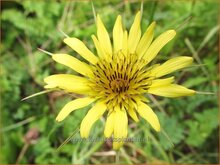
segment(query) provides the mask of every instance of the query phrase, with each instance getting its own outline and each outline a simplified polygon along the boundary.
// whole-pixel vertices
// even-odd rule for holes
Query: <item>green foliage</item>
[[[44,1],[24,0],[2,1],[1,22],[2,41],[1,46],[0,84],[1,88],[1,126],[0,131],[1,137],[0,164],[8,164],[22,163],[29,164],[66,164],[75,163],[79,164],[108,163],[114,162],[116,152],[111,152],[111,142],[89,142],[85,141],[79,142],[69,141],[58,150],[56,149],[69,137],[80,139],[78,129],[81,121],[89,108],[80,109],[74,112],[63,122],[57,123],[55,118],[61,108],[70,100],[79,97],[60,92],[50,92],[24,101],[20,101],[25,97],[44,90],[43,77],[56,73],[75,73],[64,66],[54,63],[49,56],[36,49],[41,48],[51,52],[64,52],[79,57],[76,53],[62,43],[64,36],[57,30],[60,29],[70,36],[78,37],[85,42],[88,47],[95,51],[90,35],[97,33],[90,1],[56,1],[50,0]],[[218,6],[217,0],[189,1],[167,0],[169,1],[144,1],[142,21],[142,33],[154,19],[157,23],[155,36],[166,30],[173,28],[177,29],[177,37],[164,48],[158,56],[157,60],[162,62],[169,58],[181,55],[194,56],[193,66],[174,74],[178,83],[199,91],[213,92],[213,95],[198,94],[194,96],[175,99],[169,99],[156,97],[156,103],[153,99],[150,104],[157,114],[164,132],[157,133],[152,130],[148,123],[142,120],[138,123],[129,120],[129,132],[128,137],[143,140],[127,142],[120,151],[120,163],[130,164],[135,163],[213,163],[218,163],[218,124],[217,95],[219,78],[217,73],[218,53],[218,37],[219,25],[217,24]],[[140,1],[121,1],[117,0],[100,1],[93,1],[96,10],[101,16],[110,34],[116,17],[120,13],[123,17],[123,21],[126,28],[131,26],[135,13],[140,9]],[[91,136],[95,138],[103,138],[104,118],[93,125]],[[27,143],[27,136],[33,128],[37,129],[37,137],[32,136]],[[26,151],[22,154],[22,148],[28,143]],[[189,18],[188,22],[183,22]]]
[[[195,112],[194,117],[196,119],[187,121],[186,123],[189,129],[188,135],[189,135],[186,140],[186,143],[189,145],[196,147],[198,147],[202,145],[212,132],[213,130],[217,128],[218,124],[218,112],[217,108],[215,109],[210,109],[205,111],[201,113],[196,113]],[[206,123],[208,124],[203,124]]]

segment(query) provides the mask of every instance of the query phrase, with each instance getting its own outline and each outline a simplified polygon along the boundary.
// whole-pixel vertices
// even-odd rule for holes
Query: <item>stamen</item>
[[[131,103],[136,105],[136,99],[131,100],[131,98],[136,97],[141,94],[147,91],[148,87],[151,82],[149,75],[150,68],[148,70],[145,66],[144,60],[138,58],[135,54],[124,55],[120,50],[119,52],[112,55],[111,61],[106,61],[105,59],[101,59],[94,67],[94,79],[90,82],[96,82],[92,85],[92,89],[97,93],[95,97],[102,95],[106,98],[106,102],[110,102],[108,106],[114,108],[114,104],[121,104],[121,106],[124,106],[127,99],[129,99]]]

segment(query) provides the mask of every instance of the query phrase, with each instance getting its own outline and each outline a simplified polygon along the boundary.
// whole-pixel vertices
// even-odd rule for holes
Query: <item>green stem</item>
[[[119,151],[116,151],[115,160],[115,164],[119,164]]]

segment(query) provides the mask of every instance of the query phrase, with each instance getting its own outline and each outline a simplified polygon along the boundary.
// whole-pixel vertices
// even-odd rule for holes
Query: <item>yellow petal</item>
[[[74,57],[67,54],[55,54],[53,55],[52,56],[53,60],[55,60],[57,62],[67,66],[79,73],[85,76],[90,77],[93,75],[92,71],[90,67],[90,66],[85,63],[80,61]]]
[[[66,38],[65,37],[64,42],[79,54],[86,60],[91,63],[94,64],[96,64],[98,60],[98,58],[87,48],[83,42],[76,38],[68,38],[70,37]]]
[[[82,94],[91,90],[91,88],[86,84],[88,84],[88,80],[84,78],[78,76],[66,74],[55,74],[57,75],[53,75],[46,77],[44,80],[46,84],[47,82],[46,88],[60,88],[68,91],[71,92]]]
[[[82,138],[87,138],[89,135],[90,130],[92,126],[104,113],[106,109],[107,108],[105,103],[103,101],[99,101],[101,102],[96,103],[88,112],[82,121],[80,127],[80,133]]]
[[[148,93],[149,93],[161,96],[168,97],[174,97],[189,96],[195,94],[195,91],[187,88],[183,86],[175,84],[171,84],[166,86],[153,87],[148,89]]]
[[[90,104],[96,100],[94,98],[90,98],[86,97],[88,98],[82,98],[76,99],[66,104],[59,113],[57,117],[56,118],[57,121],[59,122],[63,120],[73,111],[77,109],[79,109],[84,107]]]
[[[108,32],[107,31],[99,15],[97,15],[97,34],[99,42],[100,42],[103,49],[107,55],[112,55],[112,48],[111,43]]]
[[[44,88],[49,89],[55,88],[58,87],[54,84],[48,84],[44,86]]]
[[[171,84],[172,82],[173,84],[174,78],[175,77],[168,77],[170,78],[160,79],[156,79],[152,81],[152,84],[148,87],[151,88],[161,86],[166,86]]]
[[[141,20],[140,14],[140,10],[136,15],[133,23],[129,32],[128,41],[129,52],[131,53],[135,53],[136,48],[140,39],[141,35],[140,20],[141,22],[140,18]]]
[[[147,29],[140,41],[137,47],[137,50],[136,51],[139,57],[142,57],[150,45],[153,39],[154,34],[154,30],[156,23],[154,22],[153,21]]]
[[[165,45],[171,40],[173,39],[176,34],[177,33],[173,30],[169,30],[163,33],[153,41],[153,42],[150,46],[145,53],[143,57],[143,59],[145,59],[147,63],[151,62],[158,53],[164,46]]]
[[[105,53],[101,46],[100,47],[100,42],[98,40],[95,35],[93,35],[91,36],[95,46],[98,54],[100,58],[101,56],[101,58],[104,57],[105,57]]]
[[[122,47],[122,51],[126,56],[128,53],[128,34],[126,30],[125,29],[123,36],[123,42]]]
[[[114,131],[113,148],[114,150],[118,150],[123,144],[125,139],[127,136],[127,132],[128,120],[126,111],[124,109],[116,108],[115,113]]]
[[[138,107],[137,111],[141,117],[145,119],[155,130],[159,132],[160,130],[160,124],[157,116],[149,106],[142,102],[140,102],[138,103]]]
[[[140,121],[139,120],[136,114],[136,113],[133,108],[129,108],[127,111],[130,117],[136,122]]]
[[[191,57],[184,56],[180,57],[176,57],[171,59],[167,61],[161,65],[157,67],[156,67],[150,71],[150,75],[156,77],[160,77],[168,74],[175,71],[183,68],[188,66],[193,62],[193,58]]]
[[[120,50],[122,50],[123,38],[123,30],[122,25],[121,16],[119,15],[116,20],[113,30],[113,36],[114,52],[118,53],[117,52]]]
[[[106,138],[108,138],[112,135],[114,128],[115,116],[115,112],[113,111],[108,114],[105,126],[104,134]]]

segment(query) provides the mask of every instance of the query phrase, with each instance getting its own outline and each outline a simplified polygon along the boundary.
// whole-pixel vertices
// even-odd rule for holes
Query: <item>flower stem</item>
[[[115,160],[115,164],[119,164],[119,151],[116,151]]]

